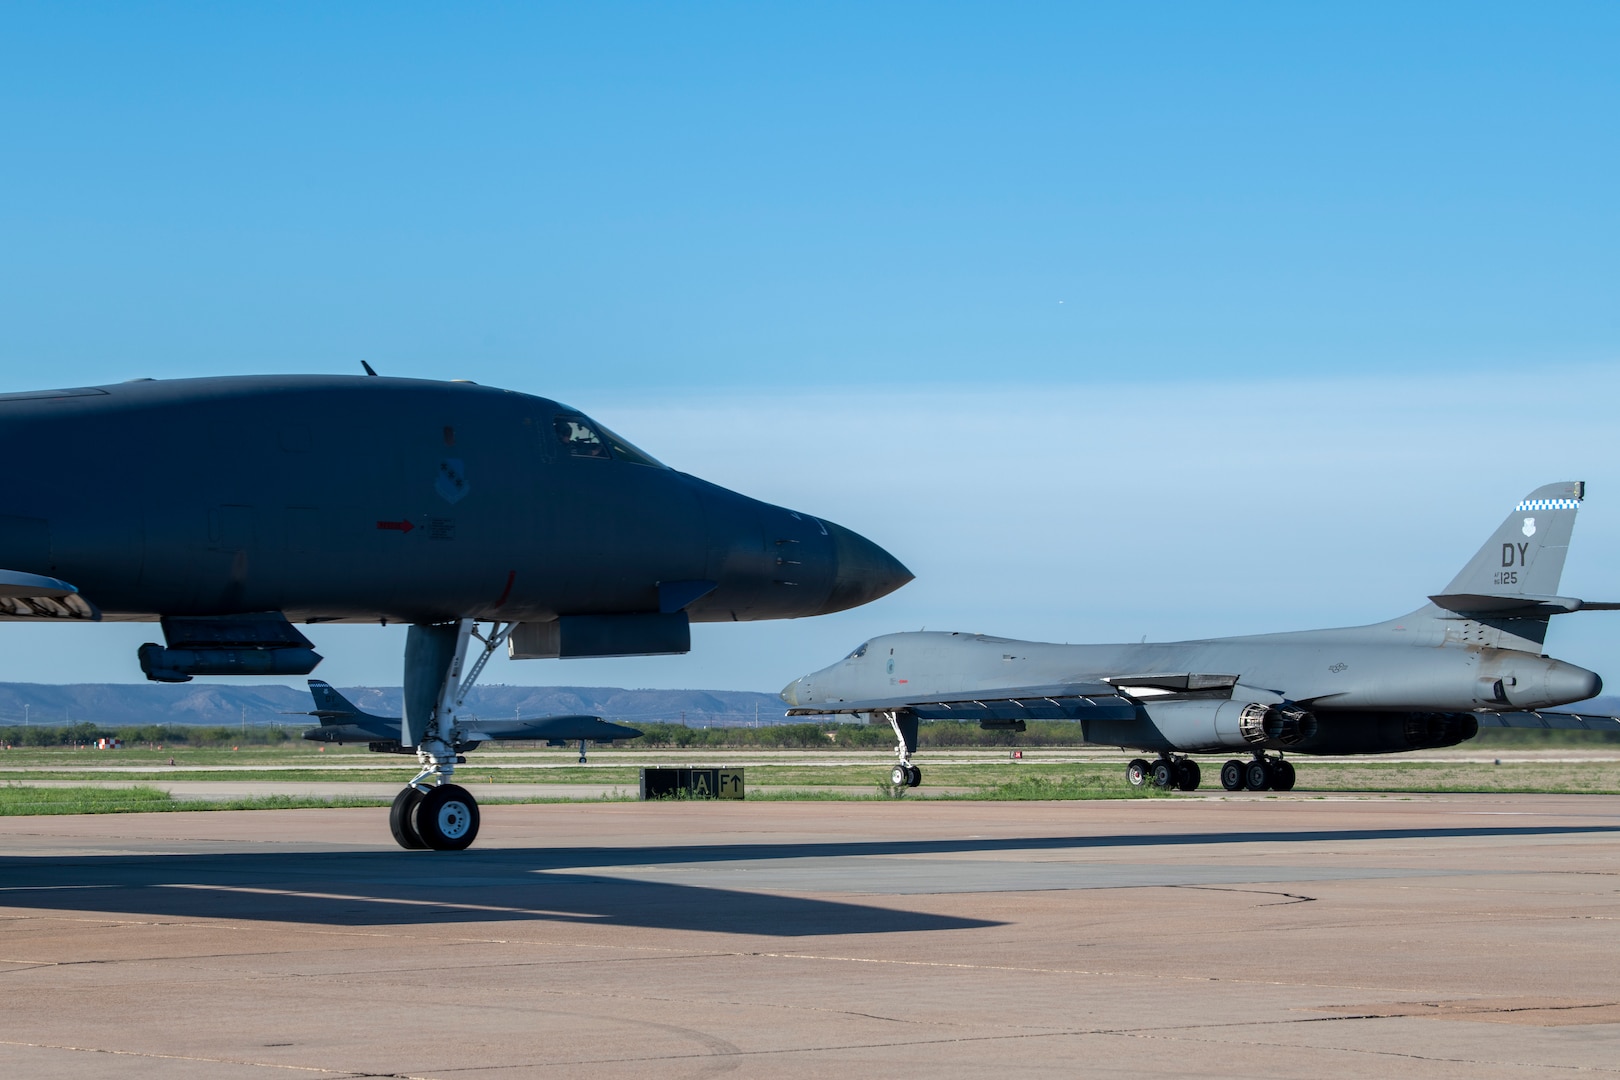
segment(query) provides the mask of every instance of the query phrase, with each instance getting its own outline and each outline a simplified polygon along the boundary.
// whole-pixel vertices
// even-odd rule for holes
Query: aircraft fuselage
[[[438,621],[460,618],[543,621],[562,615],[658,612],[664,582],[713,582],[713,590],[684,606],[690,621],[740,621],[813,615],[862,603],[901,585],[911,575],[881,548],[831,523],[758,501],[660,465],[568,406],[540,397],[470,384],[368,377],[268,376],[151,381],[0,397],[0,452],[10,464],[0,525],[0,567],[66,579],[108,619],[147,620],[161,616],[280,611],[293,621]]]
[[[901,633],[874,638],[857,654],[793,682],[783,693],[789,704],[801,706],[953,692],[1080,683],[1125,673],[1200,672],[1236,675],[1240,685],[1266,690],[1299,704],[1331,709],[1468,711],[1483,708],[1541,709],[1590,698],[1602,688],[1598,675],[1565,662],[1522,652],[1448,642],[1435,621],[1412,618],[1364,627],[1152,644],[1065,645],[942,632]],[[1460,621],[1453,632],[1460,636],[1468,631]]]

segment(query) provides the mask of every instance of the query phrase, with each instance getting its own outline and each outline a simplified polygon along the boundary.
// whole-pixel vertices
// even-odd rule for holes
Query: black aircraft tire
[[[1181,791],[1191,792],[1197,790],[1201,782],[1201,770],[1196,762],[1189,758],[1179,763],[1178,770],[1178,785]]]
[[[920,787],[922,775],[920,768],[916,766],[911,766],[909,771],[908,786],[912,788]]]
[[[413,787],[405,787],[396,797],[391,808],[389,818],[391,831],[398,844],[403,848],[411,850],[426,849],[427,845],[416,831],[414,820],[414,812],[422,797],[422,793]]]
[[[1256,760],[1248,763],[1244,769],[1245,787],[1251,791],[1263,791],[1268,789],[1272,782],[1272,771],[1268,762]]]
[[[471,845],[479,830],[480,816],[476,801],[464,788],[453,784],[441,784],[431,789],[422,796],[416,807],[413,820],[417,832],[426,846],[435,850],[462,850]]]
[[[1147,782],[1149,771],[1148,763],[1142,759],[1133,759],[1127,765],[1127,780],[1132,787],[1141,788]]]
[[[902,764],[896,764],[891,771],[890,779],[891,785],[896,788],[910,786],[910,768]]]
[[[1282,792],[1290,791],[1294,788],[1296,779],[1295,767],[1289,762],[1285,760],[1280,760],[1273,763],[1272,789]]]
[[[1155,787],[1165,790],[1172,790],[1176,788],[1179,777],[1177,768],[1170,761],[1160,760],[1154,764],[1151,771],[1152,781]]]
[[[1235,759],[1230,759],[1222,766],[1220,777],[1223,788],[1228,791],[1238,791],[1243,789],[1245,785],[1245,767],[1242,761]]]

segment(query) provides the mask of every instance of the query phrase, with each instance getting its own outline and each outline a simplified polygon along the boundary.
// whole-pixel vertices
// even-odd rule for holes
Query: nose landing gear
[[[493,624],[487,637],[479,633],[472,619],[464,619],[454,623],[410,626],[405,657],[405,704],[400,744],[415,747],[421,770],[397,796],[390,811],[390,829],[397,842],[405,849],[462,850],[471,845],[479,831],[480,815],[476,800],[465,788],[450,782],[456,765],[466,761],[460,752],[465,743],[456,718],[467,694],[496,648],[504,643],[514,624]],[[471,639],[481,642],[482,653],[464,678],[461,671]]]
[[[390,829],[396,841],[401,847],[412,850],[424,849],[428,846],[417,831],[414,820],[415,811],[423,795],[422,791],[414,787],[406,787],[399,792],[394,801],[390,811]]]
[[[918,721],[915,714],[908,710],[892,710],[883,714],[889,721],[897,737],[896,753],[899,760],[890,772],[890,784],[895,788],[915,788],[921,785],[921,769],[910,763],[910,755],[916,751],[918,740]]]
[[[476,837],[480,821],[479,809],[473,796],[458,784],[442,783],[427,791],[417,803],[412,821],[416,831],[424,846],[436,850],[462,850],[468,847]]]

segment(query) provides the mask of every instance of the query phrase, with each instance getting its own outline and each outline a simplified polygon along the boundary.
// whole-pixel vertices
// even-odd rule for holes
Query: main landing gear
[[[921,769],[910,763],[910,755],[916,751],[918,740],[918,721],[914,713],[906,710],[887,711],[883,714],[889,721],[897,737],[896,751],[898,762],[890,771],[890,785],[895,788],[915,788],[921,785]]]
[[[1160,757],[1151,764],[1143,759],[1134,759],[1127,765],[1127,778],[1132,787],[1140,788],[1150,782],[1157,788],[1171,790],[1195,791],[1201,782],[1201,772],[1196,762],[1185,756],[1177,757],[1162,752]]]
[[[1274,790],[1284,792],[1292,790],[1296,779],[1295,766],[1281,757],[1271,758],[1260,752],[1256,752],[1248,763],[1238,759],[1228,760],[1221,769],[1222,786],[1229,791],[1247,790],[1252,791]]]
[[[410,626],[405,653],[404,716],[402,720],[401,744],[415,748],[421,770],[397,796],[390,811],[390,827],[395,840],[406,849],[463,850],[472,844],[479,830],[480,816],[476,800],[465,788],[450,782],[456,764],[465,763],[463,734],[456,719],[467,694],[495,650],[506,641],[513,624],[492,624],[488,636],[479,633],[473,620],[464,619],[454,623]],[[470,640],[480,641],[482,652],[464,678],[462,672]]]

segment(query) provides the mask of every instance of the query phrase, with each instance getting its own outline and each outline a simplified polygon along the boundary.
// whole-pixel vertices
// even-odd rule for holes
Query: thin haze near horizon
[[[818,620],[697,628],[689,657],[495,664],[488,682],[773,689],[878,633],[928,626],[1051,640],[1156,640],[1372,621],[1410,610],[1447,582],[1522,493],[1554,479],[1590,482],[1563,589],[1586,599],[1619,600],[1620,488],[1613,431],[1620,307],[1616,42],[1620,11],[1609,5],[1161,5],[1106,10],[1079,5],[588,6],[288,5],[269,7],[11,8],[0,85],[11,168],[0,172],[0,367],[5,389],[264,371],[357,372],[362,358],[387,375],[470,379],[570,401],[677,468],[854,527],[895,552],[919,579],[878,604]],[[139,681],[133,650],[156,626],[2,627],[6,681]],[[404,636],[395,628],[325,627],[312,632],[334,684],[397,684]],[[1587,613],[1556,620],[1548,651],[1619,680],[1620,615]]]

